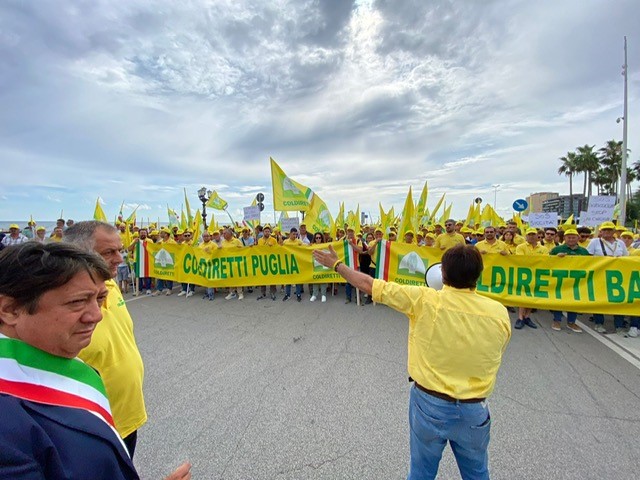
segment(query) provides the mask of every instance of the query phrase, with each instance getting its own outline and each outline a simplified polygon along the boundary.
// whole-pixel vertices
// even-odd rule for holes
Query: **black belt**
[[[483,402],[486,398],[459,399],[457,399],[443,393],[427,389],[414,381],[416,388],[430,395],[443,400],[453,403],[459,402],[460,403],[478,403]]]

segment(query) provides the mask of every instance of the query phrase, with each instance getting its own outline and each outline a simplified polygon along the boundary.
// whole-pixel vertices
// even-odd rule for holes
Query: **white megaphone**
[[[427,286],[436,290],[440,290],[444,287],[442,275],[441,263],[435,263],[428,268],[425,274],[425,282]]]

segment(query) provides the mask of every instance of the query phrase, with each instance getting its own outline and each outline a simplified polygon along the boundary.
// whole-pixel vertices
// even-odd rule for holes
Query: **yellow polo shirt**
[[[502,357],[511,336],[511,329],[508,311],[500,303],[478,294],[474,290],[453,288],[446,285],[439,291],[427,287],[407,286],[376,279],[373,283],[373,300],[387,305],[409,317],[408,356],[408,373],[418,383],[425,388],[446,394],[457,399],[484,398],[492,393]]]
[[[283,245],[287,245],[291,246],[294,245],[299,246],[303,245],[303,242],[298,238],[292,240],[288,238],[283,241]]]
[[[104,383],[109,400],[115,425],[119,434],[124,438],[140,428],[147,420],[143,392],[144,365],[135,340],[132,321],[119,288],[114,280],[107,280],[108,295],[101,309],[103,317],[94,330],[90,345],[80,352],[79,357],[98,371]]]
[[[587,248],[591,241],[591,238],[589,238],[584,241],[580,241],[579,240],[578,245],[584,248]]]
[[[198,248],[202,250],[206,253],[210,253],[213,251],[218,249],[218,245],[214,242],[210,240],[209,242],[203,242],[199,244],[198,244],[197,248]]]
[[[435,248],[442,249],[447,250],[452,247],[459,244],[466,244],[464,237],[459,233],[447,234],[449,233],[444,233],[437,236],[435,243]]]
[[[525,243],[526,243],[526,239],[522,236],[518,234],[515,235],[513,240],[515,245],[519,245]]]
[[[516,255],[548,255],[549,251],[546,247],[538,244],[533,248],[528,242],[525,243],[517,246],[515,252]]]
[[[230,240],[222,239],[220,247],[223,248],[241,248],[244,246],[240,240],[238,238],[232,237],[232,239]]]
[[[500,253],[504,251],[509,252],[509,250],[504,242],[500,240],[496,240],[492,245],[487,240],[483,240],[476,243],[475,247],[482,253]]]
[[[545,241],[544,240],[543,245],[549,252],[554,248],[557,246],[554,240],[550,242]]]
[[[260,246],[274,246],[278,245],[278,243],[276,239],[272,236],[270,236],[267,240],[264,236],[259,239],[258,238],[257,245]]]

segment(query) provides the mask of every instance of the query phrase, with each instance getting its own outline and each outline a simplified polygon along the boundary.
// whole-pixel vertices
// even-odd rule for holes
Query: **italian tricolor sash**
[[[390,249],[391,243],[385,240],[382,240],[377,243],[376,248],[377,249],[376,254],[377,261],[376,266],[376,271],[375,278],[384,280],[388,281],[389,264],[390,254]]]
[[[135,273],[136,277],[141,278],[146,278],[150,276],[149,266],[146,245],[146,241],[140,240],[136,243],[136,256]]]
[[[77,358],[69,359],[52,355],[29,345],[19,340],[10,338],[0,334],[0,392],[37,403],[81,409],[89,411],[108,424],[115,433],[114,423],[104,385],[99,375],[89,366]]]
[[[347,239],[343,240],[344,248],[344,263],[351,268],[357,270],[359,269],[359,265],[358,256],[350,242]]]

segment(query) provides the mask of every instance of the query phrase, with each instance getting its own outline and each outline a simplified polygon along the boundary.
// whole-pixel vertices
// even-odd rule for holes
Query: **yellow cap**
[[[15,224],[11,224],[9,228],[10,229],[20,229],[19,225]]]
[[[40,226],[36,228],[36,231],[46,231],[46,228],[44,226]]]
[[[526,235],[533,234],[537,235],[538,233],[537,229],[535,228],[528,228],[525,233]]]
[[[150,235],[159,235],[159,231],[157,230],[152,230],[150,233]]]
[[[616,228],[615,224],[613,222],[609,221],[608,222],[604,222],[600,225],[599,229],[601,230],[606,229],[611,229],[615,230]]]
[[[570,235],[579,235],[579,234],[576,229],[571,228],[571,229],[566,230],[564,233],[565,236]]]
[[[634,234],[630,231],[626,230],[621,233],[621,236],[627,236],[633,238],[634,236]]]

